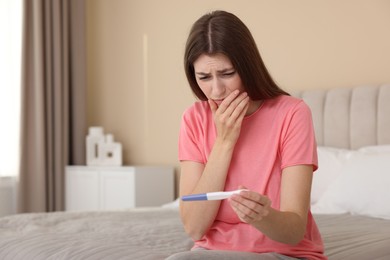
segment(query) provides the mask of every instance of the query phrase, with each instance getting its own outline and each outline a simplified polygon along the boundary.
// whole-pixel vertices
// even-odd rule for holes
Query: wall
[[[294,1],[268,0],[250,1],[202,0],[198,1],[182,0],[87,0],[88,96],[88,126],[101,125],[117,139],[124,146],[124,163],[138,165],[177,165],[177,139],[181,114],[195,99],[190,91],[184,75],[182,58],[186,37],[193,22],[205,12],[216,9],[222,9],[233,12],[243,20],[253,33],[267,67],[279,85],[288,91],[301,89],[347,87],[356,85],[390,83],[390,1],[384,0],[352,0],[338,1],[300,0]]]

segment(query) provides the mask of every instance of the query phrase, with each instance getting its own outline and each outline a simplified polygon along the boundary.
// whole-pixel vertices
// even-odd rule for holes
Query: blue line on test
[[[207,195],[208,194],[204,193],[202,194],[197,194],[182,196],[182,201],[195,201],[204,200],[208,200]]]

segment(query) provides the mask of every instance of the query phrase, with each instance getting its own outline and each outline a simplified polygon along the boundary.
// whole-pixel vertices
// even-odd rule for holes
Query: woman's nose
[[[212,84],[212,94],[213,98],[224,98],[224,94],[226,89],[223,83],[216,78],[217,79],[213,79]]]

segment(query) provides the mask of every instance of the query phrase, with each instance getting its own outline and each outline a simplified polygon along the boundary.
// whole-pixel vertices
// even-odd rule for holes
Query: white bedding
[[[312,189],[312,212],[322,214],[334,214],[347,213],[387,219],[390,219],[390,204],[385,202],[390,201],[390,145],[383,145],[379,146],[371,146],[363,147],[357,150],[351,150],[326,147],[318,147],[319,168],[314,174]]]

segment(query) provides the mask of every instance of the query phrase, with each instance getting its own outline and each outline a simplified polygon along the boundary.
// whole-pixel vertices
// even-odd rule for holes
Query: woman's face
[[[245,91],[241,79],[239,75],[233,66],[229,58],[222,54],[217,54],[209,55],[203,54],[193,63],[194,67],[196,80],[200,88],[208,99],[214,100],[218,105],[231,93],[235,90],[239,90],[241,92]]]

